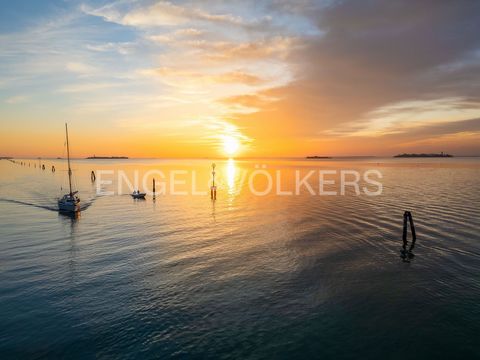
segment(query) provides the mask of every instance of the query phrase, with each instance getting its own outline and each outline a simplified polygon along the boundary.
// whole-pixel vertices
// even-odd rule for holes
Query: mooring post
[[[412,251],[415,245],[416,239],[416,233],[414,224],[413,219],[411,212],[408,212],[409,216],[410,227],[412,235],[412,243],[411,243],[409,251]]]
[[[155,192],[156,192],[155,185],[155,180],[153,177],[153,199],[157,198],[156,197]]]
[[[415,255],[411,252],[414,248],[416,241],[416,233],[412,215],[410,211],[406,211],[404,212],[403,221],[403,234],[402,238],[403,242],[402,257],[404,260],[408,258],[411,258]],[[412,235],[412,240],[410,246],[407,251],[408,240],[407,242],[407,232],[408,222],[410,223],[410,227]]]
[[[215,168],[216,166],[214,162],[212,165],[212,178],[211,195],[211,199],[214,200],[216,199],[216,194],[215,177]]]
[[[91,174],[91,181],[92,183],[96,181],[96,176],[94,171],[92,169]]]
[[[406,251],[407,243],[407,225],[408,211],[405,211],[403,217],[403,234],[402,238],[403,242],[403,250]]]

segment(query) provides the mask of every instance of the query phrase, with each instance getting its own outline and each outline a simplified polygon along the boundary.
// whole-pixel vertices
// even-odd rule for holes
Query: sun
[[[238,139],[234,137],[228,135],[224,135],[226,136],[223,136],[223,142],[224,152],[229,156],[231,156],[235,154],[238,150],[240,146]]]

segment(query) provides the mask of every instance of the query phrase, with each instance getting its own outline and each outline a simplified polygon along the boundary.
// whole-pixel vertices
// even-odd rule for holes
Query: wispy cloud
[[[208,59],[218,61],[223,60],[256,59],[274,58],[283,59],[290,53],[294,44],[294,39],[290,37],[277,36],[264,40],[247,42],[207,41],[203,40],[197,41],[193,40],[176,44],[201,50],[204,52],[203,56]]]
[[[148,6],[142,6],[131,2],[128,7],[123,3],[111,3],[98,8],[90,7],[86,5],[81,6],[82,11],[90,15],[100,17],[107,21],[129,26],[144,27],[178,26],[193,21],[214,22],[229,25],[251,25],[259,22],[257,21],[246,21],[242,17],[228,13],[211,13],[195,6],[182,6],[166,1],[160,1]],[[267,18],[261,20],[266,22]]]
[[[65,66],[66,69],[71,72],[81,74],[90,74],[96,72],[97,70],[95,67],[84,63],[78,62],[68,62]]]
[[[93,92],[98,90],[107,89],[120,86],[120,84],[118,83],[104,83],[96,82],[94,83],[77,83],[69,85],[64,86],[59,89],[58,92],[63,93],[79,93],[84,92],[88,93]]]
[[[132,48],[135,45],[131,42],[121,42],[117,43],[111,42],[106,42],[108,43],[88,44],[86,45],[86,49],[97,52],[116,52],[123,55],[126,55],[132,52]]]
[[[442,99],[408,101],[391,104],[378,108],[351,122],[343,124],[339,127],[327,130],[324,133],[331,136],[377,136],[383,136],[389,134],[396,134],[406,132],[412,129],[417,129],[431,124],[436,125],[445,124],[477,116],[480,116],[480,103],[472,103],[461,98],[440,98]]]
[[[204,73],[166,67],[160,67],[162,68],[139,70],[139,73],[145,76],[150,76],[157,77],[168,85],[181,87],[182,86],[203,86],[217,84],[221,84],[236,83],[248,85],[256,85],[263,82],[262,78],[257,75],[238,70],[220,73]]]
[[[28,100],[28,96],[18,95],[17,96],[13,96],[6,99],[5,102],[5,103],[13,105],[16,104],[20,104],[24,103]]]

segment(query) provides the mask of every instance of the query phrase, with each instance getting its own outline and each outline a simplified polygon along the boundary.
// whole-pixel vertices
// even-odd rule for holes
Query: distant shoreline
[[[90,157],[85,158],[87,159],[129,159],[128,157],[122,156],[92,156]]]
[[[220,161],[231,159],[228,157],[122,157],[112,157],[115,159],[140,160],[216,160]],[[399,156],[387,155],[378,156],[374,155],[362,155],[360,156],[337,156],[323,157],[326,159],[344,160],[355,159],[391,159]],[[296,157],[235,157],[232,159],[238,161],[253,160],[304,160],[309,158],[301,155]],[[6,156],[2,159],[25,159],[39,161],[39,156]],[[448,156],[458,159],[463,158],[480,158],[480,155],[452,155]],[[65,158],[52,156],[45,156],[40,158],[42,160],[65,160]],[[85,160],[90,159],[85,157],[71,157],[71,160]],[[92,160],[103,159],[110,159],[110,157],[97,157]]]
[[[429,154],[421,153],[420,154],[414,153],[409,154],[407,153],[395,155],[394,158],[450,158],[454,156],[449,154],[448,154],[441,152],[443,153],[433,153]]]
[[[307,156],[306,159],[331,159],[331,157],[327,156]]]

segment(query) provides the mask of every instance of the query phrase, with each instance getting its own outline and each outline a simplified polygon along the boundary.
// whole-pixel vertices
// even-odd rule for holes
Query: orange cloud
[[[143,70],[139,72],[144,75],[153,76],[157,76],[166,83],[173,86],[182,85],[203,85],[222,84],[235,83],[249,85],[256,85],[262,83],[263,79],[256,75],[239,70],[213,74],[203,73],[167,67],[162,67],[160,68]]]

